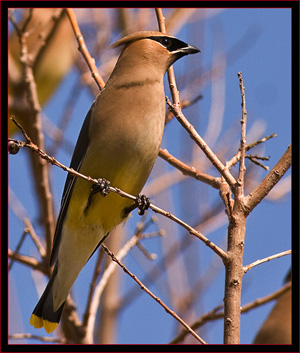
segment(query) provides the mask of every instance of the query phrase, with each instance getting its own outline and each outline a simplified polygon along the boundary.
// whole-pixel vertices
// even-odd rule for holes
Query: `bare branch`
[[[25,232],[26,230],[30,236],[31,237],[39,252],[42,258],[46,256],[46,252],[43,246],[39,240],[39,239],[32,225],[32,224],[28,218],[26,218],[25,217],[24,222],[26,226]]]
[[[35,50],[37,51],[34,53],[32,53],[31,58],[32,56],[33,67],[35,67],[43,57],[44,54],[47,47],[47,45],[51,40],[55,34],[57,29],[64,17],[64,10],[62,9],[58,9],[53,15],[51,19],[52,19],[52,26],[48,31],[48,33],[46,33],[45,37],[38,47]]]
[[[242,314],[246,313],[255,308],[257,308],[265,304],[277,299],[285,293],[291,288],[291,283],[287,283],[278,290],[262,298],[255,299],[255,300],[241,307],[241,312]],[[196,321],[190,327],[195,330],[199,328],[208,322],[218,320],[224,318],[224,311],[219,312],[219,309],[223,306],[221,305],[215,308],[209,312],[203,315]],[[186,336],[188,335],[188,331],[184,331],[171,341],[170,344],[177,344],[183,341]]]
[[[22,65],[23,74],[23,78],[25,85],[25,89],[29,106],[29,112],[27,124],[30,129],[33,141],[43,148],[44,144],[44,137],[41,128],[41,120],[40,115],[41,107],[39,102],[35,80],[33,72],[32,62],[28,51],[27,40],[28,33],[25,32],[32,15],[32,10],[31,10],[28,17],[23,25],[22,29],[17,30],[17,24],[15,26],[19,39],[21,50],[20,57],[20,61]],[[50,257],[50,252],[52,241],[52,237],[54,233],[54,216],[52,200],[52,196],[49,183],[49,172],[45,162],[35,156],[31,156],[32,160],[34,178],[38,196],[41,207],[41,218],[45,227],[47,256],[48,254]]]
[[[15,252],[10,249],[8,251],[8,255],[10,259],[12,259],[16,261],[32,268],[32,269],[41,271],[43,273],[48,275],[48,268],[33,257],[26,256]]]
[[[9,338],[12,339],[34,339],[39,340],[43,342],[57,343],[64,344],[68,341],[62,338],[57,338],[41,336],[31,334],[27,333],[15,333],[17,334],[13,334],[9,335]]]
[[[228,257],[227,253],[212,242],[198,231],[170,213],[150,203],[149,207],[155,212],[159,213],[181,225],[191,233],[201,240],[219,256],[220,256],[224,262]],[[72,168],[67,167],[58,161],[53,157],[48,156],[48,155],[32,142],[26,143],[13,139],[8,139],[17,143],[21,147],[25,147],[29,148],[40,155],[40,157],[52,164],[55,165],[73,175],[87,181],[97,184],[98,180],[82,174]],[[125,192],[118,188],[109,185],[109,191],[130,199],[134,201],[136,200],[136,197]]]
[[[24,222],[26,226],[18,244],[17,245],[16,250],[15,250],[13,255],[14,257],[11,261],[9,265],[9,269],[10,271],[14,262],[17,258],[19,254],[19,252],[27,234],[29,234],[37,247],[39,251],[42,258],[46,255],[45,249],[44,248],[40,242],[33,228],[31,223],[27,217],[26,219],[25,217]],[[22,257],[22,255],[19,256],[21,256],[20,260]]]
[[[176,82],[175,77],[173,66],[171,66],[167,71],[168,79],[170,90],[172,96],[173,104],[177,106],[178,107],[180,107],[180,102],[179,91],[177,90],[177,86]],[[166,33],[165,20],[164,16],[163,16],[161,8],[156,8],[158,9],[155,9],[159,27],[159,29],[162,33]]]
[[[245,150],[247,151],[268,140],[277,136],[274,132],[273,134],[265,137],[261,139],[251,143],[245,146]],[[239,161],[241,156],[241,151],[239,150],[231,159],[231,160],[226,163],[226,165],[229,169]]]
[[[235,189],[236,183],[235,179],[229,171],[218,158],[209,147],[203,139],[197,132],[193,125],[188,121],[181,111],[181,109],[174,104],[173,105],[167,97],[167,103],[176,118],[189,134],[191,138],[192,138],[205,154],[210,161],[225,179],[231,187],[233,189]]]
[[[105,250],[112,259],[114,261],[122,268],[124,272],[128,274],[131,278],[137,282],[141,288],[143,290],[148,294],[165,309],[166,312],[172,316],[184,326],[188,331],[191,334],[200,342],[203,344],[208,344],[199,336],[198,336],[196,332],[190,328],[188,324],[183,320],[173,311],[165,304],[161,301],[161,299],[153,294],[136,276],[132,273],[117,259],[113,253],[109,251],[107,247],[103,244],[102,245],[103,249]]]
[[[201,233],[169,212],[167,212],[160,208],[152,204],[151,203],[149,207],[153,210],[153,211],[165,216],[166,217],[172,220],[186,229],[191,234],[195,236],[205,243],[205,244],[219,256],[220,256],[224,263],[225,262],[227,261],[229,257],[227,253],[207,238]]]
[[[84,39],[82,35],[76,19],[76,16],[71,8],[67,8],[66,11],[69,18],[75,35],[78,43],[78,48],[79,50],[82,54],[85,60],[86,61],[94,79],[97,84],[100,91],[102,90],[105,84],[104,80],[101,77],[95,64],[95,59],[93,59],[90,55],[85,43]]]
[[[13,265],[15,261],[17,256],[19,255],[19,252],[24,241],[27,234],[26,230],[24,230],[21,237],[19,242],[18,243],[14,252],[14,256],[15,258],[12,258],[9,264],[8,270],[11,270]]]
[[[195,168],[193,167],[189,167],[189,166],[172,155],[165,149],[160,149],[159,154],[160,157],[179,170],[185,175],[191,176],[192,177],[198,180],[210,185],[215,188],[218,189],[220,188],[220,178],[216,178],[209,175],[201,172]]]
[[[274,259],[279,258],[283,256],[291,254],[291,250],[286,250],[288,251],[281,252],[265,258],[263,259],[258,260],[250,264],[243,267],[244,273],[246,273],[251,269],[256,266]]]
[[[272,169],[256,188],[250,193],[246,196],[244,201],[245,209],[246,214],[249,214],[263,199],[272,189],[278,182],[286,172],[287,172],[291,165],[291,145],[289,145],[287,149],[276,165]]]
[[[98,278],[100,274],[100,267],[103,257],[103,251],[98,251],[98,256],[95,267],[92,279],[90,285],[90,286],[86,308],[84,312],[82,326],[85,327],[87,326],[88,320],[89,318],[91,305]]]
[[[245,88],[243,85],[243,80],[242,73],[240,72],[238,73],[240,89],[242,100],[242,111],[241,128],[241,132],[240,149],[241,155],[240,159],[239,170],[238,182],[242,188],[238,188],[241,194],[238,196],[243,196],[244,194],[244,179],[246,167],[245,166],[246,138],[246,131],[247,113],[246,109],[245,92]]]
[[[264,157],[256,155],[245,155],[245,158],[247,158],[253,163],[266,170],[267,172],[269,169],[269,167],[264,165],[256,160],[270,161],[268,160],[271,158],[267,157]]]
[[[109,279],[116,269],[118,264],[111,262],[104,272],[102,277],[100,281],[96,287],[94,293],[89,310],[86,314],[85,321],[86,319],[86,338],[88,343],[93,343],[93,335],[94,329],[97,310],[98,309],[101,295],[106,286]],[[123,259],[128,253],[131,248],[135,246],[139,239],[139,235],[134,235],[122,248],[118,253],[117,256],[119,259]],[[104,244],[102,244],[102,248],[107,252]]]

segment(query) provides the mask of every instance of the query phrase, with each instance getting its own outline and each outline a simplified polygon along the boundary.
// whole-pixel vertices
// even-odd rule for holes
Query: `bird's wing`
[[[60,210],[56,226],[53,243],[53,247],[50,260],[50,267],[55,263],[57,259],[59,246],[60,242],[62,229],[69,203],[71,198],[72,192],[76,178],[73,174],[68,173],[65,184],[62,197]],[[94,103],[87,114],[80,132],[74,151],[71,162],[70,167],[77,171],[79,171],[81,165],[89,145],[89,129],[91,117],[94,106]]]

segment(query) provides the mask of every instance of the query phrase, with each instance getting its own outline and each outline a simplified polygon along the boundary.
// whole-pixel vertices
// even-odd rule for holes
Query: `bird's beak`
[[[184,54],[192,54],[200,52],[200,50],[196,47],[191,45],[187,45],[189,46],[180,49],[179,51],[183,53]]]

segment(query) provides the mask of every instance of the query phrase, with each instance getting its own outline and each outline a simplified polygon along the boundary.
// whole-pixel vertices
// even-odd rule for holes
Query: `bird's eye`
[[[167,48],[171,45],[172,42],[170,38],[166,37],[162,38],[162,41],[161,41],[163,45]]]
[[[147,38],[154,40],[158,42],[165,48],[170,52],[171,52],[175,51],[179,49],[188,46],[185,43],[173,37],[163,36],[150,36]]]

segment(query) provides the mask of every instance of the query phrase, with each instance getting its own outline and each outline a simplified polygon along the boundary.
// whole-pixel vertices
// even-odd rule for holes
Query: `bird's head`
[[[143,31],[131,34],[119,40],[110,46],[113,48],[124,45],[123,50],[119,58],[118,62],[122,61],[127,63],[127,65],[136,66],[142,65],[146,68],[153,65],[161,69],[165,72],[174,62],[183,56],[196,53],[200,51],[199,49],[180,40],[173,36],[154,31]]]

